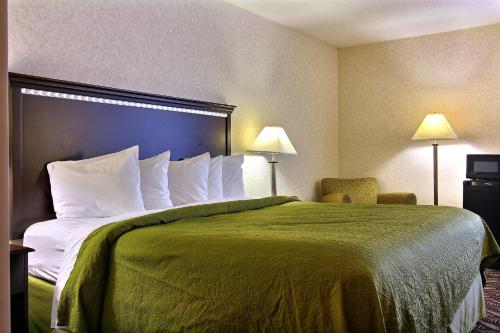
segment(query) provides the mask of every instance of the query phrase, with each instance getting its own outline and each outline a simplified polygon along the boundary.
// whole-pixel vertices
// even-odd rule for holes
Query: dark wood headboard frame
[[[54,218],[50,186],[46,165],[52,161],[84,159],[118,151],[139,144],[141,160],[170,149],[172,160],[194,156],[208,151],[213,156],[231,154],[231,116],[234,106],[91,85],[18,74],[10,73],[10,165],[11,187],[11,239],[21,238],[27,227],[34,223]]]

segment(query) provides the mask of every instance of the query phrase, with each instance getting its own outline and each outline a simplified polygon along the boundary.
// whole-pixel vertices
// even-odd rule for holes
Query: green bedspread
[[[82,245],[74,268],[61,296],[58,312],[59,324],[68,326],[74,332],[161,332],[180,331],[203,332],[241,332],[264,331],[293,332],[386,332],[435,331],[450,324],[452,317],[477,275],[481,258],[500,254],[498,246],[478,216],[465,210],[447,207],[392,205],[342,205],[297,202],[293,197],[276,197],[180,208],[107,225],[94,231]]]

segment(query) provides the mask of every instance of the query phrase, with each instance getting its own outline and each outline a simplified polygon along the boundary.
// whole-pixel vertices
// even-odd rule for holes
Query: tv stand
[[[500,242],[500,181],[494,180],[475,179],[473,180],[465,180],[463,183],[463,208],[467,209],[479,215],[486,222],[497,242]],[[500,260],[497,260],[495,267],[496,269],[500,269]]]

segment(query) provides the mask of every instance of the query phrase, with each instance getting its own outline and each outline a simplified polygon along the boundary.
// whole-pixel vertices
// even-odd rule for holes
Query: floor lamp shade
[[[269,162],[271,165],[271,191],[272,195],[277,195],[276,184],[276,163],[277,165],[276,155],[280,154],[297,155],[296,151],[285,131],[282,127],[274,126],[265,126],[258,135],[248,150],[249,151],[261,153],[266,153],[271,155],[271,159]]]
[[[426,115],[426,116],[413,136],[412,140],[431,140],[454,139],[458,137],[455,133],[444,115],[439,113],[434,113]]]
[[[433,169],[434,191],[434,205],[438,205],[438,145],[437,140],[457,139],[457,135],[454,131],[444,115],[439,113],[433,113],[427,115],[422,122],[412,138],[412,140],[434,140],[433,145]]]

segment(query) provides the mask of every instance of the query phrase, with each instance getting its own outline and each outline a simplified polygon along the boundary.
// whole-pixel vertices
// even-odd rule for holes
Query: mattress
[[[147,210],[138,212],[131,213],[104,218],[73,218],[55,219],[36,223],[32,225],[24,232],[23,245],[34,249],[36,251],[29,253],[28,268],[28,274],[32,276],[37,277],[52,283],[56,283],[67,246],[69,240],[76,236],[85,230],[89,225],[100,226],[138,216],[151,214],[162,210]],[[204,201],[191,204],[185,206],[204,204],[245,199],[250,198],[224,198],[226,199]],[[173,207],[178,208],[183,206]]]

